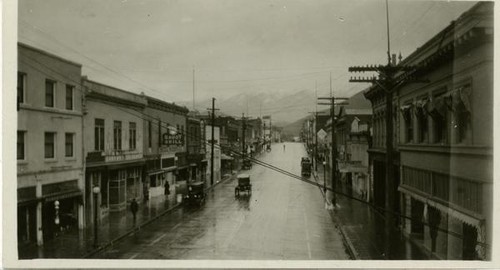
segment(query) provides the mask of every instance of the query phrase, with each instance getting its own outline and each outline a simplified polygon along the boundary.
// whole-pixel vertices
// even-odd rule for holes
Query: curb
[[[107,248],[112,246],[117,242],[130,235],[138,231],[142,228],[163,216],[168,213],[174,210],[182,205],[182,203],[179,203],[174,206],[173,206],[157,215],[145,221],[121,235],[111,240],[105,244],[98,247],[81,257],[84,258],[88,258]]]
[[[328,210],[329,213],[332,219],[336,224],[336,228],[338,228],[340,232],[343,239],[344,244],[352,260],[359,260],[359,258],[358,254],[353,245],[350,239],[347,235],[347,234],[343,228],[343,226],[339,220],[333,215],[332,211]],[[322,195],[326,202],[326,195],[323,190],[323,189],[318,186]],[[316,172],[312,172],[316,182],[318,181],[318,177]]]

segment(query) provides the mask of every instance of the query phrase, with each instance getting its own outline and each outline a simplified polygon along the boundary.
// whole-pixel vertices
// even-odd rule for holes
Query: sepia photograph
[[[446,267],[451,261],[456,267],[495,268],[498,247],[493,246],[498,210],[494,187],[494,52],[494,1],[320,0],[6,0],[4,14],[3,55],[3,122],[3,267],[131,267],[209,267],[296,267]]]

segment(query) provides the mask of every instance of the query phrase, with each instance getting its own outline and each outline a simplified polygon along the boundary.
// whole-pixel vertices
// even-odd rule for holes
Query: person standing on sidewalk
[[[165,181],[164,190],[164,196],[165,194],[167,198],[170,194],[170,186],[168,181],[169,180]]]
[[[135,226],[136,223],[136,216],[138,209],[138,204],[135,198],[134,198],[131,203],[130,208],[133,215],[133,220]]]

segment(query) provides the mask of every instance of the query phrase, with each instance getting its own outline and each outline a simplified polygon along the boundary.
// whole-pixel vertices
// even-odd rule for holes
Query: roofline
[[[81,68],[82,66],[82,64],[66,59],[61,57],[57,55],[38,48],[32,46],[24,43],[18,42],[18,47],[23,47],[30,50],[35,51],[37,52],[53,58],[55,58],[59,60],[76,66]]]
[[[109,85],[102,83],[94,81],[89,79],[85,76],[83,76],[82,79],[84,81],[91,82],[89,83],[95,84],[109,88],[113,89],[114,90],[120,91],[125,93],[128,94],[138,97],[142,97],[143,98],[144,96],[125,90]]]

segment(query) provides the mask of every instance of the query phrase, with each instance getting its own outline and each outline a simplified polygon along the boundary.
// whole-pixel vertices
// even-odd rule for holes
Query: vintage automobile
[[[205,191],[204,182],[193,182],[188,184],[187,193],[184,197],[184,200],[187,205],[197,205],[201,206],[205,201],[205,197],[206,197]]]
[[[267,144],[266,151],[269,152],[271,151],[271,145],[269,144]]]
[[[252,163],[250,159],[245,159],[243,160],[242,169],[247,170],[251,169],[252,167]]]
[[[252,190],[252,186],[250,182],[250,175],[246,174],[241,174],[237,176],[238,184],[235,188],[235,195],[236,197],[240,196],[240,193],[243,192],[247,192],[247,196],[248,194],[250,197]]]
[[[304,176],[310,176],[311,174],[312,163],[309,157],[302,157],[301,162],[301,175]]]

